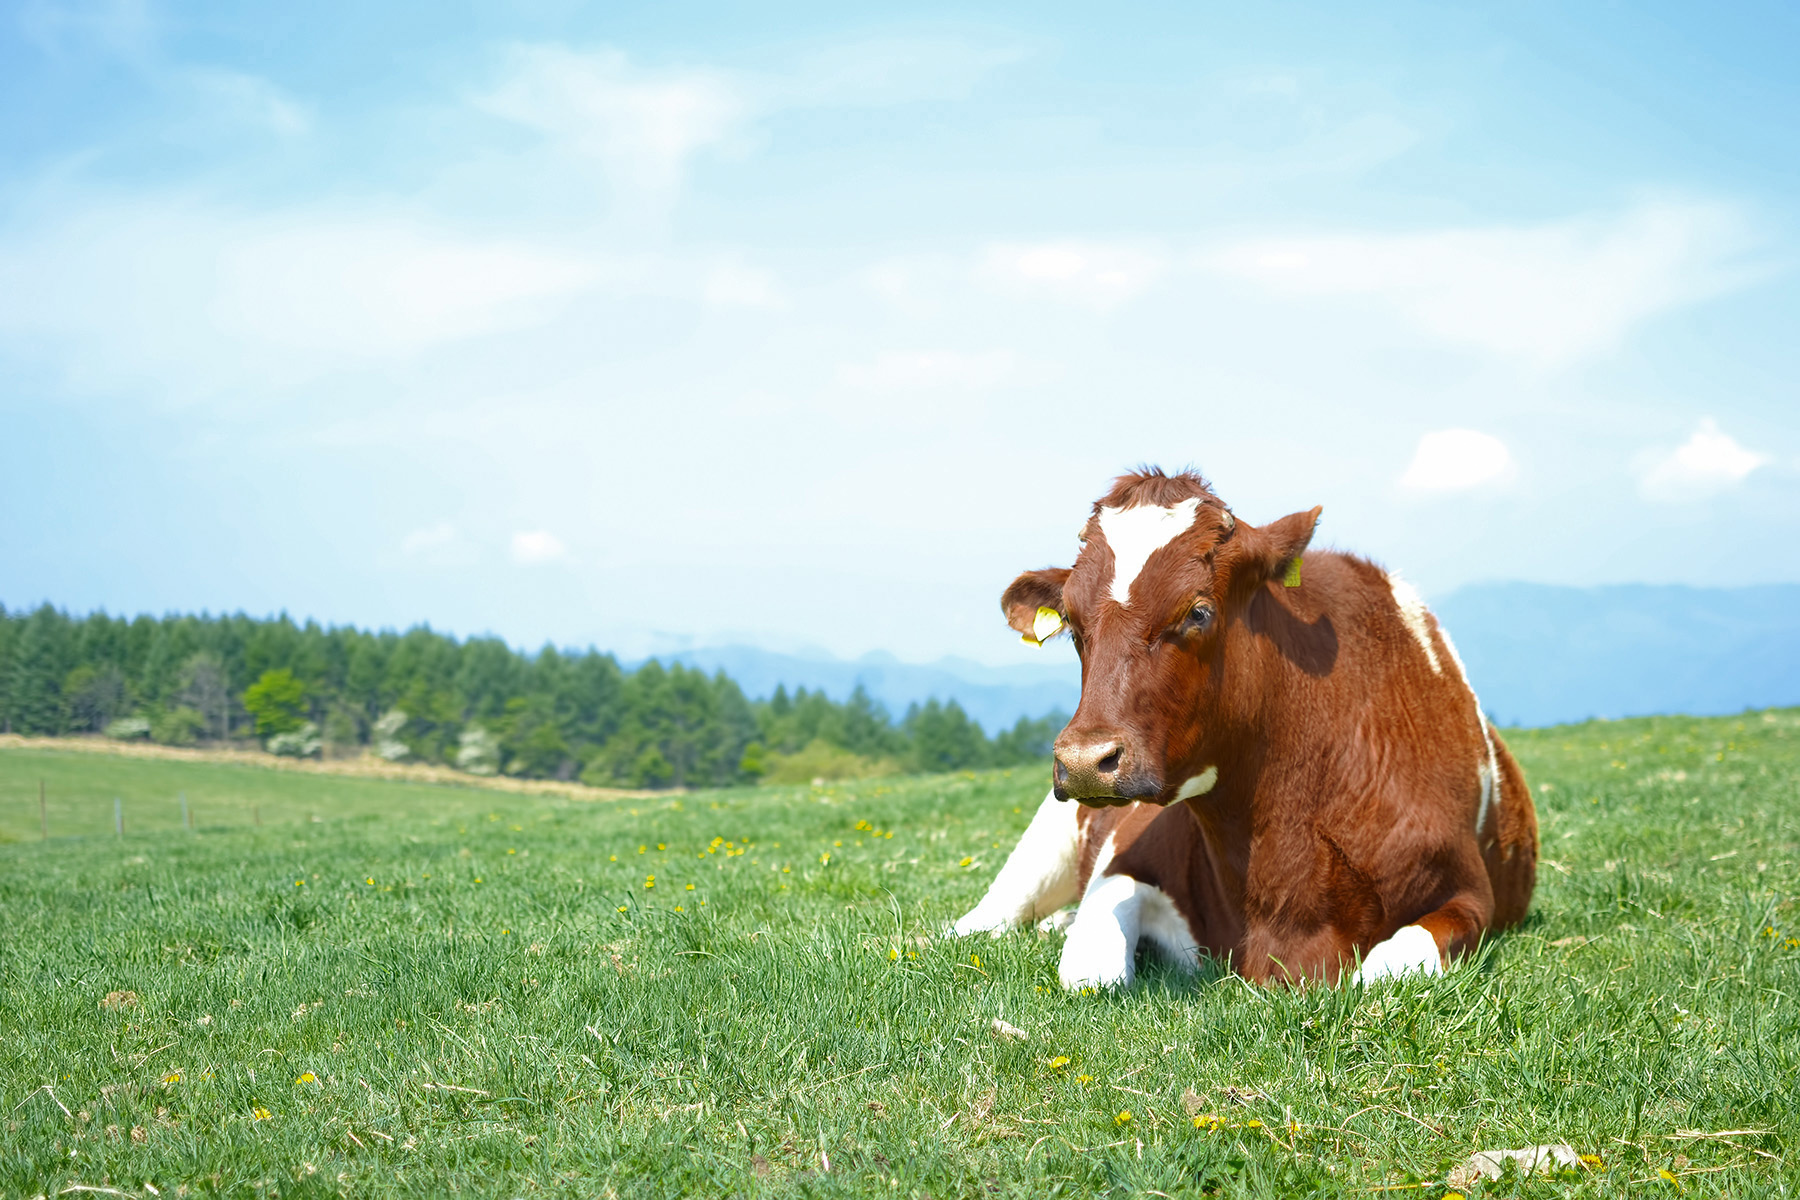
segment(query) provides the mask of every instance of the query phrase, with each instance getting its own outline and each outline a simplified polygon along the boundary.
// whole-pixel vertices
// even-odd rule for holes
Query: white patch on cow
[[[1076,898],[1079,866],[1080,836],[1077,818],[1080,806],[1073,802],[1058,801],[1051,792],[1044,801],[979,904],[951,926],[950,933],[958,937],[986,931],[996,936],[1063,907]]]
[[[1199,949],[1187,920],[1176,907],[1171,897],[1159,888],[1140,882],[1139,887],[1144,899],[1140,911],[1140,934],[1176,965],[1188,970],[1197,968],[1199,961]]]
[[[1372,948],[1364,958],[1353,980],[1360,985],[1417,971],[1429,975],[1443,974],[1442,960],[1435,938],[1423,927],[1415,924],[1403,927],[1387,940]]]
[[[1499,768],[1491,733],[1479,700],[1448,631],[1439,624],[1435,631],[1473,704],[1475,719],[1485,747],[1485,759],[1477,764],[1480,798],[1475,827],[1478,840],[1489,839],[1497,796]],[[1402,621],[1423,650],[1434,673],[1442,674],[1442,667],[1433,642],[1433,630],[1427,609],[1415,588],[1396,573],[1389,573],[1388,578]]]
[[[1210,766],[1201,772],[1185,781],[1178,790],[1175,800],[1180,801],[1209,793],[1217,783],[1218,773],[1216,766]]]
[[[1111,835],[1098,854],[1086,893],[1067,928],[1067,939],[1059,964],[1059,980],[1068,991],[1129,986],[1135,978],[1135,953],[1140,937],[1148,938],[1155,948],[1184,969],[1197,967],[1200,952],[1188,924],[1169,896],[1159,888],[1123,874],[1105,874],[1117,850]]]
[[[1110,587],[1111,597],[1122,605],[1129,605],[1131,587],[1152,554],[1192,527],[1200,502],[1198,498],[1191,498],[1171,507],[1143,506],[1128,508],[1101,507],[1099,518],[1101,530],[1114,555],[1114,572]]]
[[[1428,610],[1416,589],[1397,574],[1391,572],[1388,577],[1393,597],[1398,607],[1400,619],[1422,649],[1434,674],[1442,674],[1442,667],[1432,642]]]
[[[1475,826],[1478,840],[1491,841],[1493,814],[1496,806],[1500,771],[1492,735],[1477,694],[1473,688],[1459,654],[1448,632],[1439,625],[1438,632],[1458,675],[1468,692],[1475,710],[1475,717],[1484,742],[1486,760],[1478,766],[1481,795]]]

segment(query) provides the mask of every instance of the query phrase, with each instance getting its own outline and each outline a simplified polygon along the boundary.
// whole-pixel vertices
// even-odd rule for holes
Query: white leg
[[[1365,957],[1353,980],[1356,984],[1365,984],[1413,972],[1431,975],[1443,974],[1442,959],[1434,937],[1420,925],[1409,925],[1400,929],[1389,939],[1373,947]]]
[[[1055,911],[1075,899],[1079,865],[1078,805],[1072,801],[1057,801],[1052,793],[1046,798],[979,904],[951,926],[950,934],[960,937],[984,931],[997,935]]]
[[[1089,885],[1069,931],[1059,966],[1059,980],[1067,990],[1129,986],[1134,978],[1134,956],[1139,934],[1144,889],[1131,876],[1103,874],[1114,853],[1110,836],[1097,859]]]

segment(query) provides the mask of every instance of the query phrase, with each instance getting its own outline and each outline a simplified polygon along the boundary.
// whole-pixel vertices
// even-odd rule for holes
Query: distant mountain
[[[1729,589],[1639,585],[1574,588],[1506,582],[1463,587],[1433,607],[1444,627],[1450,630],[1485,708],[1502,723],[1532,725],[1661,713],[1728,714],[1748,708],[1800,704],[1800,585],[1770,585]]]
[[[933,698],[954,700],[991,735],[1011,726],[1022,716],[1038,718],[1055,709],[1071,715],[1080,697],[1079,665],[1073,662],[996,668],[962,659],[948,657],[929,664],[907,664],[884,652],[873,652],[855,660],[783,654],[742,646],[683,650],[660,658],[711,671],[723,670],[752,698],[768,697],[779,684],[823,691],[835,700],[844,700],[859,683],[898,720],[910,704]]]
[[[1531,725],[1659,713],[1722,714],[1757,707],[1800,704],[1800,584],[1727,589],[1637,585],[1577,588],[1506,582],[1465,587],[1432,606],[1455,641],[1485,708],[1503,724]],[[780,684],[823,691],[843,700],[859,682],[898,718],[915,701],[953,698],[991,733],[1053,710],[1072,713],[1079,699],[1079,668],[1073,661],[997,668],[953,657],[928,664],[908,664],[879,651],[853,661],[818,655],[774,653],[742,645],[688,650],[658,657],[711,671],[724,670],[752,697],[766,697]]]

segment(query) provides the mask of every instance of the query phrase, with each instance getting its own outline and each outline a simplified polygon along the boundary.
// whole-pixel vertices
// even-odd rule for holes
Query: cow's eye
[[[1213,621],[1215,613],[1212,604],[1208,601],[1202,600],[1194,604],[1187,617],[1185,622],[1187,629],[1193,632],[1204,632],[1209,628]]]

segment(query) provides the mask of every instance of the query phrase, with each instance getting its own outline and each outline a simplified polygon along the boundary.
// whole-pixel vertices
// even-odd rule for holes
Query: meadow
[[[1509,733],[1539,798],[1544,861],[1531,918],[1444,976],[1367,988],[1259,990],[1213,968],[1189,977],[1154,964],[1123,994],[1066,996],[1055,983],[1059,940],[1034,933],[956,941],[931,936],[978,898],[1044,792],[1042,768],[597,801],[32,750],[0,750],[0,1120],[0,1195],[647,1196],[1447,1195],[1447,1176],[1475,1150],[1567,1142],[1587,1158],[1557,1176],[1459,1186],[1466,1195],[1776,1195],[1800,1189],[1800,710],[1718,719],[1657,718]],[[38,779],[50,797],[53,838],[39,841]],[[112,834],[112,795],[128,801],[125,836]],[[196,828],[180,825],[179,792],[187,792]]]

